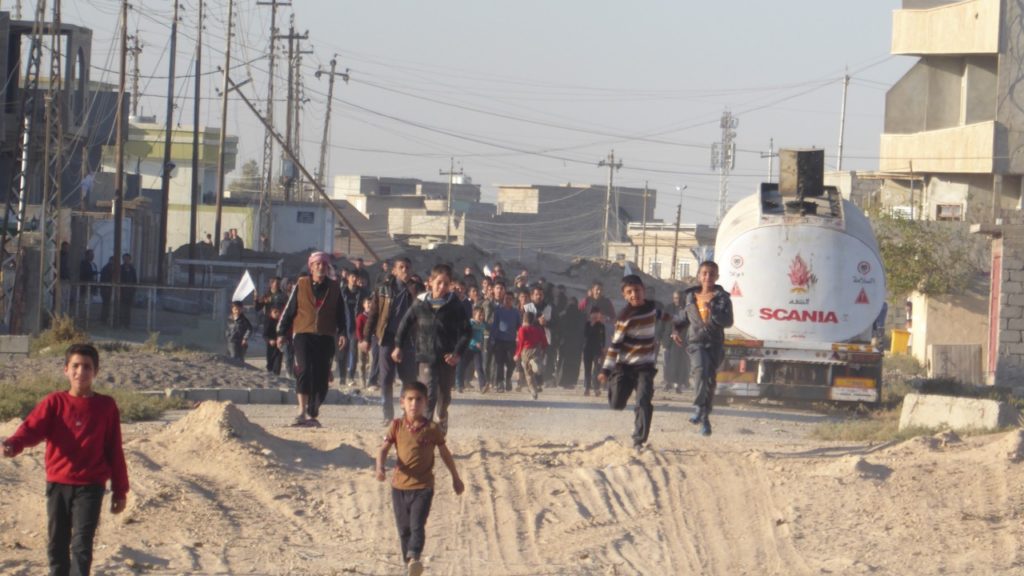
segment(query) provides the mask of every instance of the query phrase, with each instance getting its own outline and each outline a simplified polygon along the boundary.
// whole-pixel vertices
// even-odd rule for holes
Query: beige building
[[[646,274],[665,280],[682,280],[694,277],[700,261],[709,258],[715,241],[716,228],[704,225],[690,224],[681,224],[677,237],[675,225],[660,222],[646,224],[646,230],[643,224],[631,223],[627,229],[628,241],[610,243],[608,259],[612,261],[636,263]],[[676,264],[673,269],[673,258]]]
[[[1024,155],[1015,153],[1024,145],[1024,109],[1018,103],[1024,95],[1020,82],[1024,65],[1024,40],[1018,27],[1024,11],[1017,3],[998,0],[904,0],[902,9],[893,12],[892,54],[919,57],[913,66],[886,94],[885,124],[880,147],[880,171],[889,175],[884,190],[900,199],[890,203],[917,218],[979,222],[990,222],[1003,210],[1020,209]]]

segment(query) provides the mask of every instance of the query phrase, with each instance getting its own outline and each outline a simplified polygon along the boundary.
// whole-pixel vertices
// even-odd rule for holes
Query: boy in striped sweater
[[[622,278],[622,292],[627,304],[618,316],[612,338],[598,379],[601,384],[606,384],[613,371],[618,372],[618,384],[626,399],[635,388],[637,394],[635,410],[635,421],[633,437],[634,450],[641,451],[648,438],[653,414],[654,379],[656,372],[656,328],[659,314],[653,302],[646,299],[645,286],[638,275],[628,275]],[[614,391],[609,390],[610,398]]]

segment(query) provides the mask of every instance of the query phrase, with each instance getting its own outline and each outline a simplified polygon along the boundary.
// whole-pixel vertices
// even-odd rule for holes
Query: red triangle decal
[[[744,295],[743,294],[738,284],[738,282],[735,282],[730,294],[733,297],[741,297]]]
[[[864,288],[862,288],[858,296],[855,301],[856,304],[869,304],[869,299]]]

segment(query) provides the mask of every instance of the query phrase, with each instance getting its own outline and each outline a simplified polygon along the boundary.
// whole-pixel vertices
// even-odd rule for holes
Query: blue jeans
[[[393,345],[380,345],[378,350],[379,381],[380,385],[384,419],[389,421],[394,418],[393,390],[396,377],[400,379],[403,383],[415,381],[417,369],[415,359],[415,352],[411,347],[403,350],[403,358],[401,364],[396,365],[391,358],[391,354],[394,349]]]

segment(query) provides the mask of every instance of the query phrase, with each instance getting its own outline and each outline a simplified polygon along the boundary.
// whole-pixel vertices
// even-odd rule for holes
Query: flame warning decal
[[[856,304],[870,304],[869,299],[867,294],[864,288],[861,288],[860,292],[855,301]]]
[[[743,292],[736,281],[730,292],[730,296],[735,297],[743,297]]]
[[[817,282],[817,278],[799,253],[792,262],[789,269],[788,275],[792,285],[790,291],[793,293],[803,294],[808,292]]]

